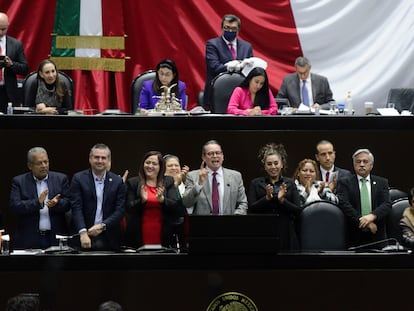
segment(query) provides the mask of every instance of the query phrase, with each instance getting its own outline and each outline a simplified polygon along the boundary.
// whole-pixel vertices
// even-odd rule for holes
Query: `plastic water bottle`
[[[351,91],[349,91],[347,92],[346,103],[346,108],[347,114],[352,115],[353,115],[353,107],[352,102]]]
[[[340,115],[344,115],[345,113],[345,104],[341,102],[337,104],[338,114]]]
[[[9,115],[13,114],[13,109],[12,102],[9,102],[7,106],[7,114]]]

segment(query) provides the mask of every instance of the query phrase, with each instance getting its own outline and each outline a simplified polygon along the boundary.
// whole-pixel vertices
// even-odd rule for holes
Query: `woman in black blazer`
[[[143,245],[154,244],[160,244],[165,247],[170,247],[174,245],[173,234],[174,224],[179,212],[179,202],[178,191],[174,184],[174,179],[170,176],[164,176],[165,170],[165,165],[161,153],[157,151],[149,151],[144,156],[139,171],[139,176],[130,178],[126,182],[127,193],[126,206],[126,217],[127,223],[125,235],[126,246],[133,247],[139,247]]]
[[[286,167],[287,159],[287,154],[283,144],[268,143],[260,149],[258,158],[261,162],[266,173],[266,176],[253,179],[250,186],[248,194],[249,208],[249,213],[276,214],[279,218],[278,224],[279,230],[280,246],[282,250],[292,250],[299,249],[299,245],[295,228],[295,220],[302,210],[300,206],[300,199],[298,191],[294,182],[291,178],[284,177],[282,173]]]

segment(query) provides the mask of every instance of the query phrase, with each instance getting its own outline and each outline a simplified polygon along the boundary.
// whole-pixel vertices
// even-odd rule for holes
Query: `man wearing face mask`
[[[209,94],[211,81],[219,74],[226,71],[232,71],[236,69],[241,69],[241,66],[235,66],[233,61],[237,60],[241,61],[247,58],[253,57],[253,51],[252,46],[249,42],[236,38],[240,30],[240,20],[236,15],[228,14],[223,17],[221,25],[222,31],[222,36],[208,40],[206,44],[206,78],[204,91],[203,106],[207,111],[210,107],[209,102]]]

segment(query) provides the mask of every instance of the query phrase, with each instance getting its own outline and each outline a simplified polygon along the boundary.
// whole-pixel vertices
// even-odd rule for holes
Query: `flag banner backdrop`
[[[313,72],[326,76],[330,82],[334,97],[338,101],[344,101],[347,91],[351,91],[355,112],[362,114],[365,101],[373,101],[376,108],[385,106],[389,89],[397,87],[414,87],[414,74],[409,65],[414,55],[414,19],[414,2],[402,0],[389,1],[361,0],[258,0],[253,2],[238,0],[177,0],[173,2],[168,0],[146,1],[127,0],[119,1],[97,0],[38,0],[34,2],[0,0],[0,10],[7,13],[10,19],[9,33],[23,42],[31,70],[35,70],[42,59],[57,55],[72,58],[71,67],[77,65],[84,70],[69,70],[75,84],[75,109],[93,109],[97,112],[110,108],[130,112],[130,89],[132,81],[139,73],[154,68],[159,61],[165,58],[171,58],[177,63],[180,79],[186,82],[190,108],[196,105],[198,92],[203,89],[205,77],[205,44],[207,40],[221,34],[220,24],[223,14],[234,13],[242,19],[239,37],[253,44],[254,55],[267,61],[269,81],[275,96],[285,75],[294,71],[294,59],[304,54],[311,60]],[[94,60],[88,59],[91,55],[95,55]],[[64,31],[57,33],[59,26]]]

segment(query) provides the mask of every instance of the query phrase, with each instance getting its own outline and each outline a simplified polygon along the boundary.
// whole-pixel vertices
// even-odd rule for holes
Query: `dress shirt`
[[[49,209],[45,203],[49,200],[48,195],[47,195],[44,200],[42,208],[39,211],[39,230],[43,231],[50,230],[51,230],[51,225],[49,213]],[[48,177],[47,175],[44,179],[40,180],[34,176],[34,177],[36,184],[37,191],[38,197],[39,197],[41,193],[47,189],[48,189]]]
[[[334,172],[333,167],[328,171],[324,170],[321,166],[320,168],[321,174],[321,180],[325,182],[326,182],[326,173],[329,172],[329,178],[328,183],[332,181],[333,179],[333,174]]]
[[[223,201],[224,191],[224,187],[223,170],[221,166],[216,172],[216,178],[218,186],[219,196],[219,215],[222,215],[223,211]],[[213,171],[208,168],[207,167],[208,173],[208,175],[209,183],[212,190],[213,172],[215,171]]]
[[[96,211],[94,224],[101,224],[103,221],[103,213],[102,208],[103,198],[104,186],[106,175],[106,171],[104,175],[100,180],[93,172],[92,174],[94,179],[95,185],[96,194],[97,202],[97,207]]]
[[[222,37],[230,51],[230,47],[229,44],[231,43],[233,47],[235,52],[236,58],[237,60],[237,36],[235,40],[231,41],[226,40],[223,35]]]
[[[313,100],[312,88],[311,75],[309,74],[307,79],[306,80],[306,87],[308,92],[309,100],[309,106],[312,107],[314,103]],[[300,79],[300,89],[301,91],[303,86],[303,81],[304,80]],[[302,92],[302,90],[300,93],[301,95],[302,102],[303,104]]]
[[[217,170],[216,179],[218,184],[219,198],[219,212],[220,216],[222,214],[223,206],[224,186],[223,173],[223,168],[221,167]],[[207,167],[208,175],[208,180],[210,187],[210,188],[212,192],[212,187],[213,173],[214,171]],[[194,185],[196,189],[199,193],[204,185],[199,185],[198,182]]]
[[[6,52],[6,36],[2,36],[4,37],[0,38],[0,45],[1,51],[0,55],[7,55]],[[2,74],[1,76],[3,77],[1,80],[0,78],[0,85],[4,85],[4,72],[4,68],[5,67],[1,68]]]

